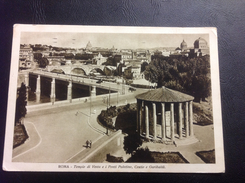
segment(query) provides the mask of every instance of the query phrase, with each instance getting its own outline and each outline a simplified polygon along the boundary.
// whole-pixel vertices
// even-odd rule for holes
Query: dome
[[[199,40],[198,38],[194,43],[194,48],[203,49],[207,49],[208,48],[207,41],[204,39],[200,37],[199,36]]]
[[[86,50],[90,50],[92,48],[92,44],[89,42],[91,41],[89,41],[86,46]]]
[[[182,50],[187,49],[187,44],[183,39],[183,41],[180,46],[180,47]]]
[[[194,100],[194,97],[191,96],[180,92],[178,91],[173,90],[165,87],[161,87],[163,88],[160,88],[143,93],[136,96],[136,99],[145,100],[145,101],[160,102],[167,102],[165,103],[174,102],[185,102]]]

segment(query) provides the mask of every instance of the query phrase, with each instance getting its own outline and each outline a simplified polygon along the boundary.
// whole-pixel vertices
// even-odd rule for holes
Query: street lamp
[[[92,101],[91,92],[91,84],[92,86],[91,79],[90,81],[90,88],[89,86],[90,90],[90,117],[91,115],[91,99]],[[90,79],[90,75],[89,78]]]
[[[110,81],[109,83],[109,107],[110,105]]]
[[[118,104],[118,100],[119,94],[118,83],[117,85],[117,106]]]

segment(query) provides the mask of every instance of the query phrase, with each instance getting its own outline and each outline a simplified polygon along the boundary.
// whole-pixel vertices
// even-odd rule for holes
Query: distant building
[[[30,46],[31,45],[25,45],[20,47],[19,58],[19,68],[28,69],[30,69],[32,65],[34,59],[33,50]]]
[[[166,57],[169,57],[170,53],[170,51],[164,50],[156,50],[156,52],[155,50],[153,54],[156,56],[157,55],[162,55]]]
[[[190,49],[190,57],[194,57],[203,56],[209,54],[209,48],[208,44],[206,40],[200,37],[196,40],[195,39],[194,45],[194,49]]]
[[[179,53],[178,54],[182,52],[182,49],[178,47],[178,48],[175,49],[175,53]]]
[[[117,68],[114,66],[105,66],[104,69],[104,74],[105,72],[106,76],[110,76],[114,75],[114,71],[115,72]]]
[[[117,53],[119,51],[113,46],[109,51],[113,54]]]
[[[209,49],[208,44],[206,40],[202,38],[197,39],[194,43],[194,48],[195,52],[199,52],[203,55],[209,54]]]
[[[124,70],[124,74],[126,77],[130,77],[130,76],[134,77],[131,79],[135,78],[139,78],[140,77],[141,69],[141,62],[133,60],[130,60],[132,61],[126,64],[126,68]]]
[[[187,43],[183,40],[181,44],[180,45],[181,50],[182,52],[186,50],[187,50]]]
[[[92,64],[101,65],[105,62],[106,62],[107,58],[108,57],[103,57],[99,51],[99,54],[93,58]]]
[[[200,56],[205,56],[203,55],[209,54],[209,48],[206,40],[202,38],[199,37],[194,43],[194,49],[188,49],[187,47],[187,43],[183,40],[180,45],[180,47],[176,48],[174,52],[173,52],[169,55],[171,58],[175,58],[178,59],[182,57],[188,57],[192,58]]]
[[[92,48],[92,44],[89,42],[91,41],[89,41],[86,46],[85,50],[88,51],[90,51]]]
[[[65,61],[65,57],[63,56],[43,56],[48,59],[49,63],[49,65],[60,65],[62,64],[60,63]]]

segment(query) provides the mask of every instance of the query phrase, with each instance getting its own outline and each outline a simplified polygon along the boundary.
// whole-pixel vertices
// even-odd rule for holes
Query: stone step
[[[199,141],[195,136],[190,137],[181,139],[175,139],[175,144],[178,146],[189,145],[195,143]]]

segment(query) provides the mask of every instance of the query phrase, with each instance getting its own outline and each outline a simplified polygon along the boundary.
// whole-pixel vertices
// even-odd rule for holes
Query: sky
[[[70,33],[39,32],[22,32],[21,37],[20,44],[38,44],[55,46],[59,47],[74,48],[85,48],[89,40],[93,47],[112,48],[113,46],[118,49],[131,49],[144,48],[146,49],[158,47],[180,47],[180,45],[183,40],[187,43],[187,47],[193,47],[194,41],[200,37],[204,38],[209,44],[209,34],[144,34],[136,34],[128,33],[124,34],[120,33],[76,33]]]

